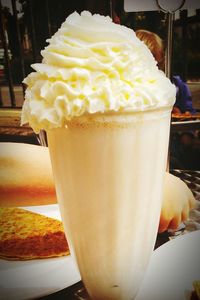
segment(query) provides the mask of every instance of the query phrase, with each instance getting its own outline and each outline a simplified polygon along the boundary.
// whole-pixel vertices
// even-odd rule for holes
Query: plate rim
[[[0,285],[1,294],[0,297],[1,300],[17,299],[34,299],[40,297],[46,296],[53,293],[57,292],[74,284],[81,280],[79,272],[77,267],[71,255],[56,257],[41,259],[27,260],[19,261],[15,261],[7,260],[0,258],[0,277],[6,280],[1,280]],[[32,288],[30,283],[30,290],[26,292],[25,285],[19,286],[20,282],[27,281],[31,280],[34,276],[39,278],[42,273],[42,269],[47,270],[51,267],[52,269],[55,265],[54,271],[58,272],[53,274],[53,277],[66,277],[66,282],[63,280],[56,286],[50,282],[45,286],[39,288],[37,293],[34,285],[32,282]],[[26,206],[15,206],[17,207],[56,219],[61,220],[61,218],[58,204],[46,204],[48,205]],[[15,274],[17,269],[19,269],[21,276],[16,279],[14,276],[11,284],[6,278],[10,278],[11,274]],[[60,268],[61,264],[66,264],[66,268]],[[49,279],[44,277],[44,283],[47,283]],[[29,279],[23,277],[27,276],[27,271],[30,275]],[[40,275],[36,274],[37,270],[40,270]],[[22,275],[24,270],[26,275]],[[52,277],[49,273],[50,280]],[[31,274],[33,271],[35,274]],[[73,280],[69,280],[70,277]]]

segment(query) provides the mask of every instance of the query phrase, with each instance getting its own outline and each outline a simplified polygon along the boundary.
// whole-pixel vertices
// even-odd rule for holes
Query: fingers
[[[168,220],[170,219],[164,219],[160,220],[158,231],[159,233],[163,233],[164,232],[168,229],[170,221]]]
[[[182,222],[186,221],[189,217],[190,210],[194,208],[196,201],[191,191],[184,181],[166,172],[163,200],[158,231],[160,233],[170,229],[172,230],[176,230]]]
[[[175,215],[171,220],[169,223],[168,228],[168,229],[175,230],[178,228],[181,223],[187,220],[189,216],[190,208],[189,202],[187,202],[180,213]]]
[[[176,230],[179,226],[181,223],[181,215],[177,215],[179,216],[175,216],[171,221],[168,227],[168,229]]]
[[[176,230],[182,222],[186,221],[189,218],[190,206],[188,201],[180,213],[177,214],[170,218],[163,219],[165,218],[160,219],[160,222],[158,232],[161,233],[162,233],[168,230]]]
[[[190,208],[188,203],[187,206],[186,204],[182,211],[181,216],[181,221],[183,222],[187,220],[189,216],[189,214]]]
[[[195,207],[196,201],[191,191],[190,190],[189,201],[189,208],[191,209]]]

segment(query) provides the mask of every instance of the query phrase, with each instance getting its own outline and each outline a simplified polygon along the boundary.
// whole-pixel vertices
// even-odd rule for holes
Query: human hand
[[[167,172],[166,173],[164,184],[164,190],[162,206],[159,227],[158,232],[161,233],[167,230],[172,229],[177,229],[180,224],[188,218],[190,210],[194,207],[196,201],[191,191],[188,187],[182,180],[175,176]]]

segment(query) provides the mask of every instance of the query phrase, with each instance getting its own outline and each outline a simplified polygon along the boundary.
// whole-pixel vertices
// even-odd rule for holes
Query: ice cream
[[[176,90],[169,80],[158,68],[150,51],[135,35],[131,29],[112,23],[111,18],[91,14],[85,11],[81,15],[74,13],[68,17],[56,34],[49,41],[49,45],[42,51],[43,63],[32,65],[36,72],[30,74],[24,81],[27,85],[26,95],[22,113],[22,123],[28,122],[35,132],[46,129],[58,201],[71,253],[75,258],[83,281],[92,299],[99,300],[129,300],[135,298],[154,246],[159,220],[161,204],[163,179],[165,172],[167,156],[171,107],[174,103]]]
[[[113,111],[142,111],[167,106],[171,106],[175,100],[176,89],[162,71],[159,70],[156,62],[146,45],[137,38],[134,31],[123,26],[113,23],[110,18],[98,15],[92,15],[85,10],[81,15],[75,12],[67,18],[60,28],[49,41],[49,44],[41,53],[43,57],[42,63],[35,64],[31,65],[36,72],[31,73],[24,81],[27,87],[22,114],[22,124],[29,122],[30,126],[37,132],[41,129],[49,130],[48,129],[61,127],[65,125],[66,121],[83,114],[103,113]]]

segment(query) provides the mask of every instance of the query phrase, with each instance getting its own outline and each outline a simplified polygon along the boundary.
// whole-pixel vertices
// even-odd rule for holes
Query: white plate
[[[195,231],[178,237],[168,242],[156,250],[153,255],[149,265],[140,291],[136,299],[137,300],[189,300],[191,292],[193,288],[192,284],[194,280],[200,280],[200,231]]]
[[[139,294],[136,300],[189,300],[189,296],[192,289],[192,282],[195,280],[200,280],[200,231],[191,232],[186,234],[168,242],[154,251],[153,255],[148,268]],[[70,256],[65,257],[27,261],[12,261],[0,260],[0,300],[6,300],[31,299],[37,297],[47,295],[72,285],[80,280],[80,276],[78,271]],[[40,206],[26,207],[26,209],[59,219],[61,219],[58,205],[47,205],[45,206]]]
[[[37,260],[23,261],[7,261],[0,258],[0,299],[6,300],[15,299],[30,299],[47,295],[67,287],[79,281],[80,276],[78,271],[70,256],[63,257]],[[41,206],[26,207],[26,209],[43,214],[50,217],[61,219],[58,205],[47,205]]]

